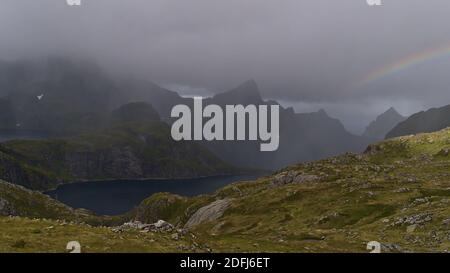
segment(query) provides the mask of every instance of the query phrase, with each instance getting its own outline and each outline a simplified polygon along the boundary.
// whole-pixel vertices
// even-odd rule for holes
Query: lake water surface
[[[135,207],[143,200],[155,193],[162,192],[168,192],[185,196],[193,196],[212,193],[219,189],[231,183],[239,181],[253,180],[261,175],[242,175],[240,176],[221,176],[191,179],[171,180],[144,180],[140,181],[134,180],[127,180],[88,182],[80,182],[69,184],[59,186],[56,190],[45,192],[50,196],[74,208],[84,208],[102,215],[115,215],[124,213],[129,211]]]

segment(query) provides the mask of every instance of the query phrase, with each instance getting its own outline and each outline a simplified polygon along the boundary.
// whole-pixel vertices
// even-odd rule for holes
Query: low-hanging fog
[[[382,7],[369,7],[364,0],[124,0],[81,0],[81,7],[69,7],[64,0],[3,0],[0,5],[0,59],[9,60],[57,55],[92,58],[111,71],[140,76],[185,95],[208,95],[227,90],[250,78],[257,82],[264,98],[273,98],[302,112],[314,111],[323,108],[331,115],[340,119],[352,132],[359,132],[376,116],[393,105],[402,114],[407,115],[434,106],[450,104],[449,90],[450,79],[447,75],[450,68],[450,54],[435,56],[363,84],[363,79],[372,72],[419,53],[450,46],[450,2],[441,0],[383,0]]]

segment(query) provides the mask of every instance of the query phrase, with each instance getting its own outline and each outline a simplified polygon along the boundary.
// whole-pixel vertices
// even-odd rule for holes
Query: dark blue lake
[[[212,193],[222,187],[234,182],[254,179],[259,176],[254,175],[243,175],[239,176],[221,176],[191,179],[171,180],[129,180],[82,182],[63,185],[59,186],[56,190],[45,192],[50,196],[74,208],[84,208],[101,215],[115,215],[124,213],[129,211],[135,207],[143,200],[155,193],[162,192],[168,192],[185,196],[193,196]]]

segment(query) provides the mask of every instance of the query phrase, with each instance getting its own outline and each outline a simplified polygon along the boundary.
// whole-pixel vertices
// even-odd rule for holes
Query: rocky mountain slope
[[[116,179],[169,178],[195,177],[235,173],[239,170],[225,163],[216,157],[206,149],[193,142],[177,142],[171,139],[169,126],[161,122],[150,122],[146,123],[127,123],[117,124],[107,129],[102,129],[97,132],[69,138],[42,140],[17,140],[0,143],[0,178],[32,189],[45,190],[64,182],[73,181],[103,179],[107,180]]]
[[[390,108],[385,112],[377,117],[374,121],[370,123],[363,134],[366,137],[377,141],[385,139],[386,134],[390,132],[395,126],[407,118],[399,114],[394,108]]]
[[[196,252],[206,252],[210,250],[204,242],[187,230],[178,230],[168,222],[158,221],[151,225],[134,222],[128,222],[132,217],[131,213],[114,217],[95,215],[88,211],[80,209],[73,209],[41,193],[29,190],[23,187],[0,180],[0,253],[9,252],[69,252],[66,248],[68,243],[75,240],[81,243],[81,252],[179,252],[183,251]]]
[[[435,133],[398,138],[371,145],[364,154],[348,154],[319,161],[292,166],[256,181],[238,183],[226,187],[211,196],[188,199],[171,195],[158,195],[144,201],[135,217],[142,221],[153,221],[155,216],[192,229],[200,238],[207,238],[212,249],[219,251],[280,251],[295,252],[350,251],[365,252],[367,241],[379,241],[383,246],[383,251],[395,252],[412,251],[448,251],[450,247],[450,175],[448,171],[450,166],[450,129]],[[153,212],[146,216],[143,210]]]
[[[19,243],[0,239],[0,250],[35,251],[42,245],[48,245],[51,251],[61,251],[60,240],[67,240],[74,231],[87,244],[90,250],[102,252],[115,251],[168,251],[259,252],[263,251],[278,252],[368,252],[366,246],[369,241],[381,242],[383,252],[444,252],[450,249],[450,130],[391,139],[369,146],[364,154],[346,154],[315,162],[295,165],[254,181],[245,181],[226,186],[214,194],[190,198],[164,193],[156,194],[143,201],[141,205],[127,215],[126,220],[133,221],[119,227],[59,226],[53,230],[47,228],[56,222],[33,222],[20,218],[0,218],[1,236],[24,241]],[[162,219],[173,224],[175,228],[163,231],[154,231],[155,222]],[[34,237],[25,231],[30,225],[46,233],[45,237]],[[12,221],[21,225],[11,225]]]
[[[0,215],[5,216],[12,215],[33,218],[41,218],[64,219],[70,218],[73,219],[89,214],[87,212],[77,211],[54,200],[43,194],[26,189],[20,186],[8,183],[4,181],[0,180]]]
[[[386,137],[387,138],[402,136],[413,134],[422,133],[427,133],[436,131],[441,130],[450,126],[450,105],[439,108],[434,108],[414,114],[404,121],[400,123],[389,132]]]

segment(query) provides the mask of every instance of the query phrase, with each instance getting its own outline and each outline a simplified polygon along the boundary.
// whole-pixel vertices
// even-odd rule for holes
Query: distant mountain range
[[[450,105],[439,108],[433,108],[427,111],[423,111],[415,114],[411,116],[407,119],[396,126],[387,134],[386,138],[390,138],[420,133],[426,133],[438,131],[446,128],[450,126]]]
[[[314,160],[347,152],[356,152],[364,150],[369,143],[367,138],[350,134],[344,127],[339,120],[332,118],[323,110],[313,113],[295,113],[292,108],[285,108],[280,106],[280,146],[278,150],[274,152],[260,152],[258,143],[246,141],[238,142],[205,142],[206,146],[224,160],[239,166],[257,167],[267,169],[280,168],[290,164]],[[216,95],[210,99],[206,100],[205,104],[216,104],[222,106],[228,104],[243,104],[268,105],[279,104],[275,101],[266,101],[261,98],[257,84],[252,79],[230,91]]]
[[[362,152],[370,142],[369,138],[354,135],[348,132],[339,120],[332,118],[323,110],[313,113],[295,113],[293,109],[280,106],[280,148],[274,152],[260,152],[259,143],[252,141],[202,141],[202,144],[222,159],[236,166],[265,169],[276,169],[290,164],[314,160],[347,152]],[[171,124],[170,113],[173,105],[181,103],[192,106],[193,100],[189,98],[183,98],[176,93],[161,88],[157,88],[154,84],[141,82],[137,89],[130,89],[135,101],[146,101],[150,103],[156,103],[160,106],[156,108],[165,121]],[[280,105],[275,101],[266,101],[261,97],[258,86],[254,80],[250,80],[233,89],[216,95],[203,101],[204,106],[211,104],[223,106],[230,104],[234,105],[238,104],[247,105],[251,104],[258,105]]]
[[[391,107],[390,109],[380,115],[372,122],[369,125],[366,129],[363,135],[368,138],[375,140],[373,141],[383,140],[386,136],[386,134],[392,130],[397,124],[405,120],[406,118],[398,113],[395,109]]]
[[[151,104],[165,122],[171,125],[170,111],[175,104],[192,104],[192,99],[181,97],[178,93],[168,90],[150,82],[130,78],[126,79],[113,78],[107,75],[94,65],[89,63],[79,63],[56,58],[48,60],[37,65],[31,62],[13,63],[0,63],[0,70],[4,74],[0,79],[0,105],[4,105],[0,111],[0,129],[22,129],[42,131],[55,136],[72,136],[109,126],[110,112],[123,104],[135,102],[146,102]],[[266,169],[275,169],[294,163],[314,160],[347,152],[362,152],[370,142],[369,138],[350,134],[338,120],[332,118],[323,110],[313,113],[295,113],[293,109],[280,107],[280,146],[277,152],[259,152],[259,143],[246,141],[238,142],[202,142],[202,144],[228,163],[238,166]],[[275,101],[266,101],[262,99],[256,83],[251,80],[234,89],[205,100],[204,104],[246,104],[279,104]],[[41,100],[37,97],[44,94]]]

